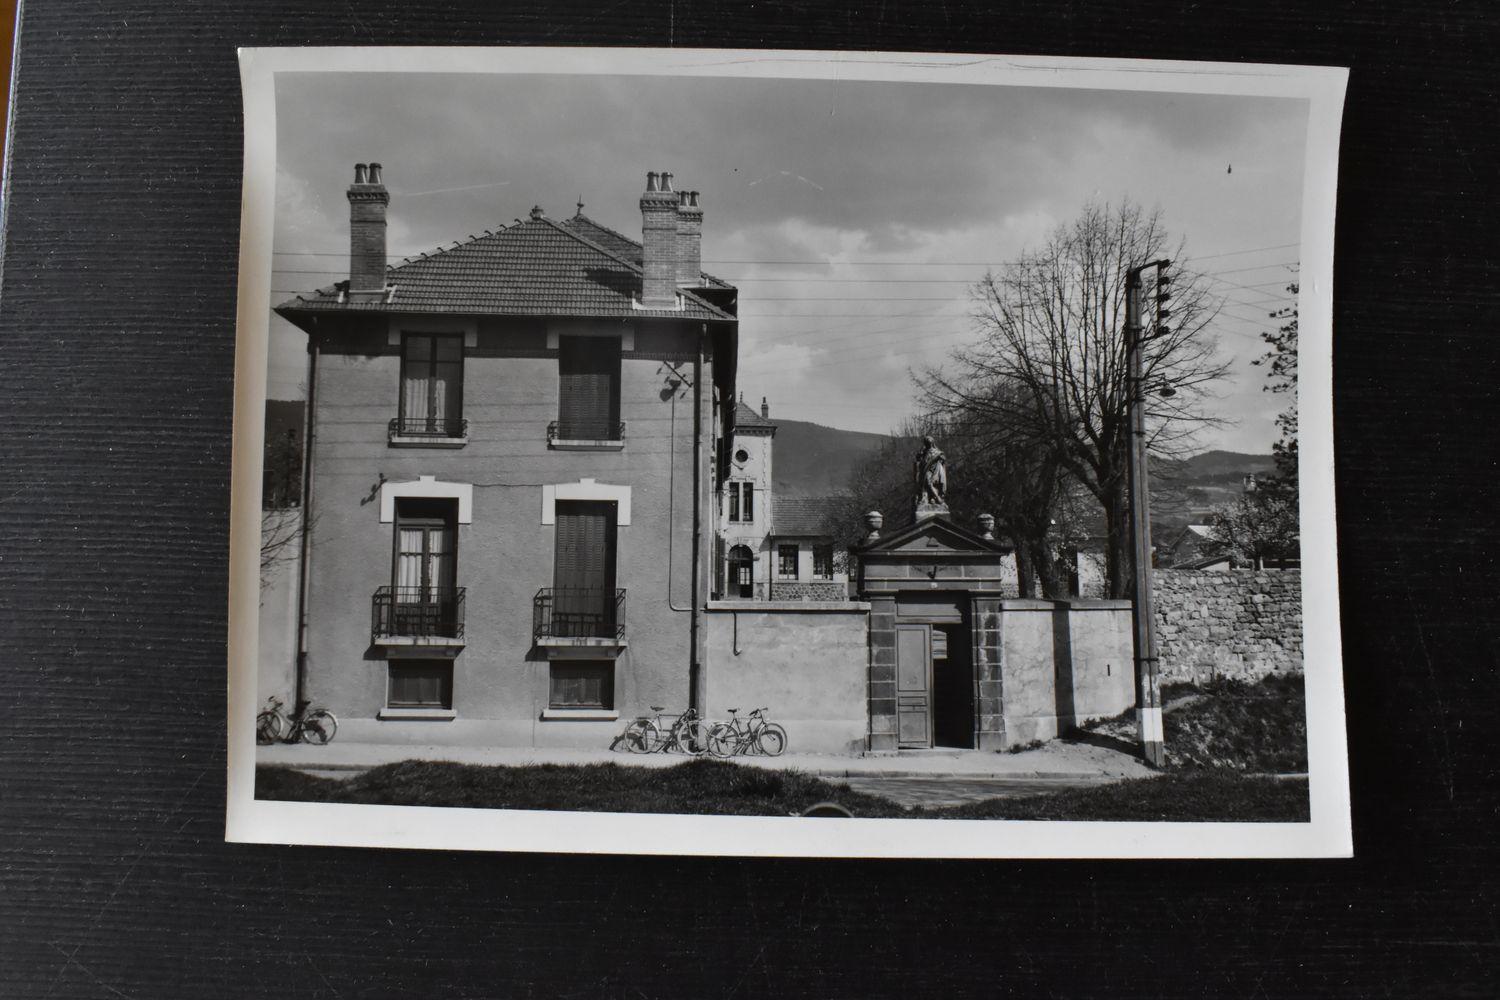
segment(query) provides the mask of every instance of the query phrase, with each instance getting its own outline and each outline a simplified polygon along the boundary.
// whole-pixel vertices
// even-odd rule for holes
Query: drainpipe
[[[304,417],[304,452],[302,466],[301,526],[299,544],[298,623],[298,645],[294,668],[294,712],[299,712],[307,702],[308,615],[308,595],[310,587],[310,543],[313,467],[313,453],[315,437],[315,403],[319,347],[315,333],[309,333],[308,389]]]
[[[691,609],[690,626],[691,648],[689,668],[689,705],[702,715],[705,710],[705,701],[703,697],[701,644],[703,640],[701,616],[700,581],[700,560],[702,541],[703,516],[702,479],[703,441],[702,387],[707,328],[705,323],[700,330],[694,361],[693,397],[694,401],[693,489],[693,528],[691,552]]]

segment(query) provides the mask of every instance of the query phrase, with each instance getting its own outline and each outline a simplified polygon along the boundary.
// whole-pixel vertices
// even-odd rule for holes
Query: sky
[[[1264,392],[1261,333],[1278,325],[1266,314],[1293,301],[1287,289],[1298,263],[1307,103],[1291,99],[930,83],[616,76],[327,73],[277,75],[277,199],[272,287],[275,302],[347,277],[348,205],[344,195],[356,162],[380,161],[389,191],[388,245],[393,261],[510,223],[537,205],[556,220],[583,211],[602,224],[639,239],[639,199],[648,170],[671,171],[677,188],[701,191],[704,269],[740,288],[739,386],[748,402],[768,397],[774,416],[854,430],[888,432],[914,410],[911,371],[942,364],[952,351],[974,341],[972,283],[1073,219],[1090,199],[1116,204],[1125,198],[1161,211],[1167,228],[1187,241],[1185,266],[1204,273],[1224,305],[1211,330],[1233,370],[1213,408],[1228,426],[1202,432],[1199,449],[1269,452],[1283,398]],[[305,371],[303,334],[273,315],[269,391],[272,398],[301,398]]]

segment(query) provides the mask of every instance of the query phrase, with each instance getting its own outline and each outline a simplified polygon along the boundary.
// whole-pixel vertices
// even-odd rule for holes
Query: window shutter
[[[620,396],[620,339],[612,337],[562,337],[560,343],[559,363],[560,381],[559,435],[565,439],[584,440],[614,440],[618,432]]]

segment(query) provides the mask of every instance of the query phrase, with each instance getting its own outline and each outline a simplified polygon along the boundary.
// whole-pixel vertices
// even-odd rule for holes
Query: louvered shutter
[[[560,343],[560,384],[559,437],[572,440],[614,440],[618,437],[620,378],[620,339],[613,337],[562,337]]]

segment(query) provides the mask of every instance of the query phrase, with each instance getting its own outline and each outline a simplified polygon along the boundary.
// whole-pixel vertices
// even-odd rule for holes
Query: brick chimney
[[[762,419],[769,420],[769,408],[767,398],[763,395],[761,406],[761,415]]]
[[[646,308],[665,309],[675,308],[677,303],[678,198],[671,186],[672,174],[651,172],[647,176],[647,186],[639,201],[643,219],[643,285],[641,303]]]
[[[701,246],[703,213],[698,203],[698,191],[680,192],[677,213],[677,282],[679,286],[698,287],[701,283]]]
[[[381,163],[362,164],[355,165],[355,177],[346,194],[350,203],[350,295],[369,297],[373,292],[383,296],[386,283],[386,211],[390,198],[381,178]]]

